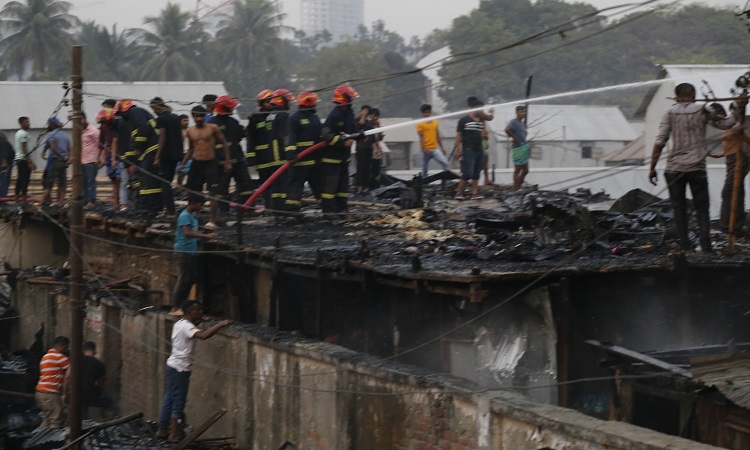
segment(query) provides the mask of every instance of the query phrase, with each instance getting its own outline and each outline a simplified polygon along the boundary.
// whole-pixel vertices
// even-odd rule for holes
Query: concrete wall
[[[196,425],[216,409],[224,407],[230,411],[208,433],[212,436],[236,436],[240,448],[271,449],[288,440],[301,448],[332,449],[538,449],[542,447],[574,449],[658,449],[666,448],[697,449],[710,447],[619,423],[603,422],[563,408],[535,404],[507,393],[474,392],[475,386],[457,378],[430,374],[417,368],[380,360],[332,345],[303,339],[265,327],[245,325],[226,329],[212,339],[197,343],[197,361],[192,374],[187,414],[189,422]],[[121,316],[123,337],[122,360],[122,404],[126,411],[144,411],[147,417],[155,418],[158,411],[166,350],[165,341],[174,318],[162,314],[130,315],[124,311]]]

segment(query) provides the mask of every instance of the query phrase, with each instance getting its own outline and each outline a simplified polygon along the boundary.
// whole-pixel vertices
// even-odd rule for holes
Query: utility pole
[[[69,259],[71,272],[69,293],[70,297],[71,342],[70,351],[70,379],[68,392],[69,404],[69,440],[74,441],[81,435],[82,395],[82,353],[84,312],[85,302],[83,296],[83,235],[82,168],[81,160],[82,148],[82,86],[83,82],[82,71],[82,46],[78,45],[72,48],[72,109],[70,118],[73,123],[71,157],[72,173],[72,203],[69,211],[70,237]]]

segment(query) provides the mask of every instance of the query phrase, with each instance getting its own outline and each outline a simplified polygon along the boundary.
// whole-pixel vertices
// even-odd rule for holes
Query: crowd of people
[[[163,99],[156,97],[149,102],[151,112],[128,99],[106,99],[93,123],[83,116],[81,133],[83,176],[82,201],[89,207],[97,202],[97,175],[103,168],[111,182],[113,207],[117,210],[127,209],[128,205],[146,213],[163,215],[169,220],[176,216],[174,182],[193,193],[208,192],[211,205],[211,217],[206,227],[217,228],[217,212],[226,213],[229,208],[229,190],[234,180],[236,202],[244,202],[257,186],[247,170],[254,166],[262,186],[281,165],[291,161],[292,168],[274,180],[262,195],[265,205],[274,212],[300,210],[305,183],[321,205],[324,213],[340,213],[348,210],[350,150],[356,140],[354,193],[361,194],[375,187],[384,164],[383,133],[365,133],[380,127],[380,111],[368,105],[363,105],[355,115],[352,102],[359,96],[351,86],[335,88],[332,98],[334,108],[325,120],[318,117],[315,105],[321,100],[316,92],[302,92],[296,97],[287,89],[263,90],[256,97],[258,108],[249,118],[245,128],[233,116],[239,101],[230,96],[204,95],[202,104],[189,111],[195,125],[190,128],[188,115],[177,115]],[[456,198],[462,198],[463,183],[471,181],[472,197],[477,197],[477,180],[483,168],[486,184],[494,184],[488,174],[488,133],[484,123],[493,119],[493,114],[479,109],[460,119],[452,158],[461,161],[462,184]],[[42,179],[42,203],[52,205],[66,203],[67,169],[70,164],[71,139],[59,118],[48,118],[42,148],[43,157],[46,161]],[[29,131],[31,125],[28,117],[20,117],[14,144],[0,132],[0,198],[7,198],[13,166],[17,168],[15,199],[20,204],[27,202],[30,175],[36,168],[30,155],[33,151]],[[435,159],[445,171],[451,166],[435,119],[417,125],[420,147],[424,153],[422,175],[427,176],[429,160]],[[525,125],[508,126],[506,133],[513,138],[514,146],[529,151],[525,141]],[[308,154],[302,152],[322,141],[326,144],[321,150]],[[470,108],[480,108],[484,105],[474,96],[467,101]],[[423,105],[420,110],[426,119],[432,114],[431,105]],[[514,176],[514,184],[518,189],[524,178]],[[295,102],[298,110],[291,111]]]

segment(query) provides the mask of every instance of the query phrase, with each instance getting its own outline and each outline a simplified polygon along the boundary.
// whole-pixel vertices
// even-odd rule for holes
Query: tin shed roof
[[[189,102],[200,102],[204,94],[212,93],[218,96],[228,94],[222,82],[103,82],[92,81],[83,83],[83,108],[88,117],[95,117],[100,109],[102,101],[108,98],[119,99],[128,97],[141,106],[148,106],[148,101],[154,97],[158,96],[165,100],[178,113],[186,113],[194,106]],[[17,117],[28,116],[34,128],[42,128],[62,98],[64,93],[61,82],[32,82],[6,81],[0,83],[0,93],[6,113],[0,116],[0,129],[9,130],[18,128]],[[67,118],[70,108],[64,105],[57,116],[62,119]]]

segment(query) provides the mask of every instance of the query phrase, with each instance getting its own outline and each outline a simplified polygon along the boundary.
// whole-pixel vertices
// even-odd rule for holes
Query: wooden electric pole
[[[70,118],[73,124],[72,133],[72,144],[70,158],[72,169],[72,200],[69,212],[70,236],[70,249],[69,253],[70,271],[70,303],[71,337],[70,356],[69,409],[69,437],[71,441],[76,440],[81,434],[82,398],[82,364],[83,324],[85,313],[84,289],[83,284],[83,235],[82,166],[81,162],[82,148],[82,127],[83,123],[82,100],[82,46],[73,46],[72,53],[72,109]]]

